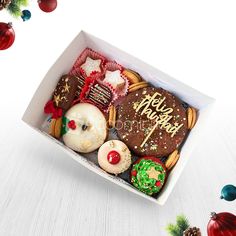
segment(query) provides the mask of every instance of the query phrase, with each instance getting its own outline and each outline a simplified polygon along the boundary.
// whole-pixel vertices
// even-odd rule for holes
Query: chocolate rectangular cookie
[[[82,90],[85,84],[85,79],[81,76],[76,77],[78,78],[78,83],[76,93],[76,97],[78,97],[79,99]]]
[[[64,75],[63,75],[59,81],[54,91],[53,96],[53,101],[55,106],[59,108],[62,108],[64,111],[69,109],[74,99],[76,94],[77,88],[79,81],[77,77],[76,76]]]

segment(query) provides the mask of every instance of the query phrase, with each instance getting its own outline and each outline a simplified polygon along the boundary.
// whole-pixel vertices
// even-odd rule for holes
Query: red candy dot
[[[161,182],[159,181],[158,181],[154,184],[158,187],[162,186],[161,185]]]
[[[68,123],[68,127],[71,129],[75,130],[76,129],[76,125],[74,120],[70,120]]]
[[[136,176],[137,175],[137,171],[135,170],[134,169],[131,173],[132,176]]]
[[[107,156],[107,159],[109,163],[115,165],[113,164],[117,164],[120,160],[120,154],[116,151],[110,151]]]

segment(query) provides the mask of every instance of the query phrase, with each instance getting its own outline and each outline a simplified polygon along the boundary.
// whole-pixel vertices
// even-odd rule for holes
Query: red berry
[[[107,156],[107,159],[109,163],[114,165],[115,164],[119,163],[120,159],[120,154],[116,151],[112,150],[114,151],[110,151]]]
[[[137,171],[136,170],[132,170],[131,174],[132,176],[136,176],[137,175]]]
[[[158,187],[162,186],[161,185],[161,182],[160,181],[156,181],[155,185]]]
[[[71,129],[75,130],[76,129],[76,125],[74,120],[70,120],[68,123],[68,127]]]

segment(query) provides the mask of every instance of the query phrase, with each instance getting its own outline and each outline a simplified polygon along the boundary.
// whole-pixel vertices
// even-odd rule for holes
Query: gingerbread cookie
[[[152,195],[158,193],[162,188],[165,182],[167,177],[167,173],[164,165],[157,158],[151,157],[145,157],[141,158],[133,164],[131,172],[131,183],[138,189],[148,195]]]
[[[101,168],[105,170],[106,172],[114,174],[119,174],[127,170],[131,164],[131,154],[127,146],[122,142],[118,140],[110,140],[102,145],[99,149],[98,154],[98,162]]]
[[[65,145],[78,152],[84,153],[88,153],[94,151],[101,146],[104,142],[107,136],[107,131],[106,120],[102,112],[98,108],[91,104],[85,103],[80,103],[75,105],[69,109],[65,115],[62,120],[63,124],[62,129],[63,140]]]
[[[53,96],[53,101],[55,106],[64,110],[68,110],[71,105],[76,94],[78,83],[78,78],[74,76],[67,75],[63,75],[59,81],[54,91]]]
[[[161,88],[147,87],[127,95],[119,107],[117,113],[117,132],[120,139],[127,144],[128,147],[136,154],[140,156],[149,156],[162,157],[167,155],[174,151],[183,141],[187,132],[187,122],[186,111],[183,107],[179,99],[167,91]]]

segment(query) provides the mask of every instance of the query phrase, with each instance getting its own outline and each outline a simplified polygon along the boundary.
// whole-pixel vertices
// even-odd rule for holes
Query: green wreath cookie
[[[165,167],[162,162],[158,159],[153,157],[142,157],[137,161],[133,164],[131,172],[131,183],[138,189],[148,195],[152,195],[159,192],[163,186],[166,180],[167,176],[166,168]]]

